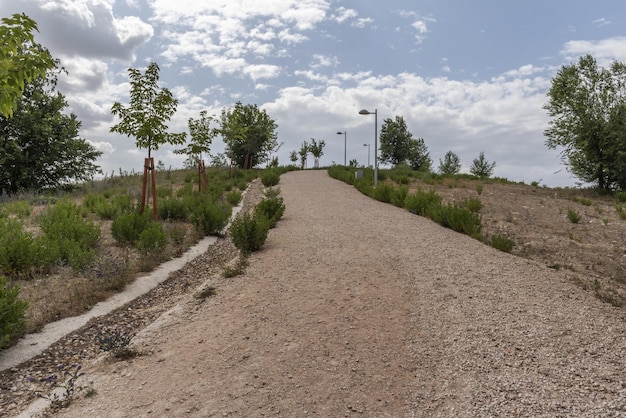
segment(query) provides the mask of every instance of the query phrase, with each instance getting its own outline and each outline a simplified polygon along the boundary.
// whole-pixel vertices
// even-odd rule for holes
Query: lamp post
[[[348,165],[347,164],[346,161],[346,157],[347,151],[346,153],[347,147],[347,131],[343,131],[345,132],[337,132],[338,135],[344,135],[344,166]]]
[[[367,162],[368,161],[367,165],[368,169],[370,165],[370,145],[369,143],[367,144],[363,144],[363,146],[367,146],[368,148],[368,158]]]
[[[377,187],[378,179],[378,172],[377,149],[377,142],[378,137],[377,124],[377,110],[376,108],[374,112],[371,112],[365,109],[359,110],[359,114],[363,115],[367,115],[374,114],[375,116],[375,154],[374,159],[375,157],[374,168],[374,187]]]

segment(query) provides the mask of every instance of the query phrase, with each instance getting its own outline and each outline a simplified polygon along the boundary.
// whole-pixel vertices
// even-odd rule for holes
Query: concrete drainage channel
[[[140,277],[126,287],[124,291],[96,304],[91,310],[81,315],[60,320],[46,325],[41,332],[26,335],[19,340],[17,344],[0,352],[0,371],[14,367],[40,354],[51,345],[65,336],[85,325],[90,319],[102,316],[107,314],[153,289],[168,278],[170,273],[179,270],[187,263],[207,251],[210,246],[217,242],[217,237],[209,236],[200,241],[181,256],[164,263],[148,275]],[[242,204],[233,208],[231,222],[242,208]]]

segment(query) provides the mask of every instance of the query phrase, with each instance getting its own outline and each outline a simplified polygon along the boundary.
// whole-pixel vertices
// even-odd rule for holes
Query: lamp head
[[[346,132],[337,132],[338,135],[341,135],[345,133]]]
[[[364,115],[368,115],[372,113],[368,111],[369,110],[363,109],[359,111],[359,114]]]

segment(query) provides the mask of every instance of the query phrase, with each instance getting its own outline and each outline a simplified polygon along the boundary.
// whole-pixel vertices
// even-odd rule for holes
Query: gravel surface
[[[395,207],[366,198],[350,186],[329,178],[324,170],[284,173],[280,185],[287,209],[277,228],[271,231],[263,251],[251,255],[245,275],[227,279],[207,270],[201,260],[190,264],[181,275],[202,276],[218,293],[202,302],[189,293],[157,319],[142,318],[148,325],[134,339],[135,347],[146,354],[126,361],[112,361],[103,355],[88,364],[85,371],[97,392],[94,397],[78,399],[57,415],[70,417],[219,416],[263,416],[482,417],[486,416],[593,417],[626,415],[626,371],[622,354],[626,351],[626,312],[602,302],[573,284],[564,274],[528,260],[506,254]]]

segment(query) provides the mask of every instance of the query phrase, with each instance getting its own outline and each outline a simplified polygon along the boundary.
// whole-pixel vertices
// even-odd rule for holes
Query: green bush
[[[274,186],[278,184],[280,180],[280,175],[278,171],[273,169],[265,169],[261,174],[261,180],[262,184],[266,187],[270,187]]]
[[[469,198],[463,202],[462,206],[472,212],[477,212],[481,210],[482,208],[482,203],[479,199],[475,198]]]
[[[577,212],[570,208],[568,208],[567,215],[568,220],[572,223],[576,223],[580,222],[581,218],[581,217]]]
[[[206,195],[198,195],[195,199],[192,211],[190,216],[190,220],[195,227],[206,235],[217,235],[224,229],[228,222],[232,213],[232,206],[219,202]]]
[[[5,274],[13,276],[28,273],[30,269],[36,265],[37,255],[37,244],[32,235],[24,230],[22,223],[15,219],[11,218],[0,218],[0,270]]]
[[[228,203],[232,206],[237,206],[241,201],[243,197],[243,195],[241,191],[237,190],[232,190],[226,194],[226,199]]]
[[[479,239],[482,226],[480,216],[477,214],[457,205],[430,205],[427,210],[426,216],[442,226],[449,228],[457,232],[463,233],[475,239]]]
[[[285,206],[283,202],[283,199],[279,197],[273,198],[266,198],[261,200],[257,205],[254,210],[254,214],[262,215],[269,220],[270,224],[270,228],[274,228],[279,220],[282,216],[284,214]]]
[[[504,252],[510,253],[514,246],[514,241],[506,237],[499,235],[491,235],[491,246],[494,248]]]
[[[426,216],[427,209],[431,206],[440,206],[442,199],[432,188],[427,191],[422,191],[421,189],[413,193],[408,195],[405,200],[405,208],[412,213],[422,216]]]
[[[377,187],[373,189],[373,197],[377,200],[386,203],[391,203],[394,193],[395,189],[393,185],[386,183],[378,183]]]
[[[121,245],[134,245],[138,240],[140,235],[152,220],[150,211],[145,211],[143,215],[136,212],[123,213],[114,220],[111,226],[112,237]]]
[[[8,286],[5,277],[0,276],[0,349],[8,347],[15,341],[21,337],[23,333],[25,322],[25,311],[29,304],[25,301],[19,299],[19,291],[20,289],[18,285]]]
[[[391,203],[396,206],[399,207],[404,207],[406,198],[408,196],[408,192],[409,190],[408,186],[401,186],[397,188],[396,188],[393,193],[391,199]]]
[[[230,228],[231,236],[234,244],[242,253],[247,254],[251,252],[259,250],[265,242],[270,228],[270,221],[264,216],[258,213],[253,215],[246,213],[233,221]]]
[[[161,223],[152,220],[140,234],[135,246],[142,256],[157,256],[163,253],[167,244],[167,236]]]
[[[7,212],[15,214],[18,218],[23,219],[28,217],[31,213],[31,207],[28,201],[22,200],[18,200],[16,201],[12,201],[6,204]]]
[[[618,191],[620,192],[616,192],[614,196],[617,201],[624,203],[626,203],[626,191]]]
[[[112,206],[114,207],[117,214],[133,211],[135,209],[134,198],[130,194],[126,193],[117,194],[112,197],[111,202]]]
[[[50,255],[57,257],[56,261],[62,261],[77,269],[83,268],[93,260],[95,254],[93,248],[100,237],[100,227],[93,222],[83,219],[80,207],[67,200],[61,200],[47,210],[41,217],[39,221],[40,227],[43,232],[42,241],[48,251],[44,255],[48,263],[53,262]]]
[[[161,199],[158,203],[157,210],[159,219],[164,220],[175,220],[186,221],[189,216],[189,211],[188,204],[182,199],[172,197]]]

